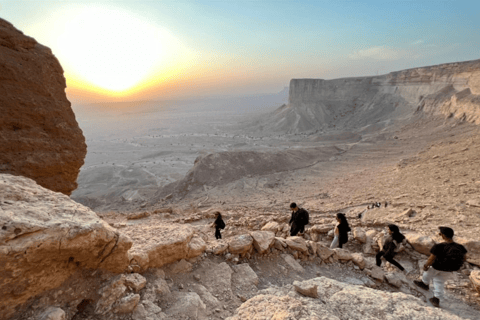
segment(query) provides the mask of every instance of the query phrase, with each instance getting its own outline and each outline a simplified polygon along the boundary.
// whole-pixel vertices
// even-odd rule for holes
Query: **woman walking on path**
[[[386,239],[383,246],[382,250],[377,253],[376,258],[376,262],[377,266],[381,266],[382,260],[381,262],[381,257],[395,266],[402,271],[406,270],[398,262],[393,259],[397,252],[396,251],[401,243],[405,243],[406,241],[405,236],[400,233],[398,226],[393,224],[389,224],[387,228],[389,235]]]
[[[331,249],[336,248],[342,248],[343,244],[347,243],[348,241],[348,232],[352,230],[349,226],[348,222],[345,215],[341,213],[337,213],[336,218],[336,219],[338,223],[334,231],[334,239],[332,242],[330,247]]]
[[[215,227],[215,237],[217,240],[222,238],[220,231],[220,229],[224,229],[225,227],[225,223],[222,218],[221,213],[217,211],[216,213],[215,211],[215,220],[212,225],[212,227]]]

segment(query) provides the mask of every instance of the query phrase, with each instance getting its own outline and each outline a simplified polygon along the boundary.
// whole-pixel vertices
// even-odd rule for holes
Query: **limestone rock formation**
[[[421,253],[426,255],[430,255],[430,251],[433,246],[435,243],[429,236],[421,234],[410,232],[411,233],[406,233],[405,236],[407,240],[412,246],[415,250]]]
[[[263,253],[267,251],[273,244],[275,239],[275,235],[273,232],[269,231],[255,231],[250,233],[253,239],[253,243],[255,248],[259,253]]]
[[[32,38],[25,35],[8,22],[0,18],[0,111],[1,115],[0,120],[0,172],[24,176],[34,179],[38,184],[49,189],[69,195],[77,186],[76,180],[86,154],[85,139],[65,94],[66,84],[62,68],[50,49],[38,43]]]
[[[288,247],[289,247],[293,250],[301,251],[302,252],[306,252],[307,250],[307,246],[305,241],[304,238],[297,236],[293,236],[291,237],[287,237],[285,241]]]
[[[133,271],[144,271],[149,268],[160,267],[179,260],[197,256],[206,249],[206,245],[201,238],[194,236],[194,230],[190,225],[170,224],[156,224],[143,229],[141,234],[137,234],[135,228],[129,230],[125,230],[125,233],[135,239],[143,241],[135,241],[131,249],[128,253],[130,261],[130,265]]]
[[[229,249],[230,253],[237,254],[243,254],[249,251],[252,247],[253,242],[253,238],[249,235],[245,234],[246,235],[240,235],[232,238],[228,240]]]
[[[252,319],[348,319],[384,319],[451,320],[460,320],[461,318],[441,309],[431,307],[421,300],[413,296],[402,293],[393,293],[376,290],[360,285],[353,285],[322,277],[318,277],[307,281],[295,282],[290,291],[280,288],[271,288],[264,290],[258,295],[247,301],[238,308],[234,316],[227,318],[229,320]],[[311,288],[308,292],[297,293],[297,288]],[[304,296],[305,293],[313,293],[310,295]]]
[[[361,134],[362,130],[381,129],[386,126],[386,121],[393,120],[419,112],[446,117],[452,117],[480,124],[480,60],[450,63],[440,65],[404,70],[383,75],[368,77],[355,77],[329,80],[317,79],[292,79],[289,88],[289,102],[255,124],[266,131],[289,132],[310,132],[318,130],[346,129],[339,137],[329,136],[330,141],[339,138],[344,140],[355,139],[355,134]],[[326,136],[319,136],[321,140]]]
[[[480,266],[480,241],[459,237],[455,237],[454,240],[459,243],[463,245],[467,250],[468,251],[467,258],[467,262]]]
[[[68,196],[45,189],[28,178],[6,174],[0,174],[0,297],[0,318],[7,318],[16,307],[24,303],[30,298],[58,286],[81,268],[97,269],[101,268],[115,272],[123,272],[129,264],[127,253],[132,244],[131,240],[110,226],[89,209],[71,200]]]

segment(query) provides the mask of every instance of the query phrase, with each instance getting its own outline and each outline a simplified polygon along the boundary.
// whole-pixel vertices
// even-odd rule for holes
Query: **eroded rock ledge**
[[[117,273],[123,272],[129,263],[127,253],[133,242],[102,220],[91,210],[75,202],[65,195],[48,190],[38,185],[32,179],[0,173],[0,297],[0,318],[6,319],[15,312],[15,308],[23,304],[30,298],[59,286],[73,274],[82,269],[102,269]]]

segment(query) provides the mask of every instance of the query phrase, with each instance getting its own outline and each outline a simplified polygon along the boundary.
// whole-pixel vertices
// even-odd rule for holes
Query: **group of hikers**
[[[433,297],[429,299],[433,306],[440,307],[440,299],[444,299],[444,290],[445,282],[451,275],[453,271],[458,271],[466,260],[467,251],[464,246],[453,241],[454,231],[450,227],[439,227],[439,228],[439,234],[442,238],[443,242],[435,245],[431,248],[429,257],[423,268],[424,272],[421,280],[414,280],[414,284],[423,289],[428,291],[430,283],[433,282]],[[381,266],[382,262],[382,258],[399,269],[403,272],[405,268],[393,258],[399,252],[402,244],[404,245],[408,242],[405,237],[400,231],[398,226],[394,224],[389,224],[386,228],[387,236],[384,241],[382,249],[376,254],[376,265]],[[305,227],[309,222],[309,214],[307,210],[298,207],[296,203],[291,203],[290,208],[292,212],[289,222],[290,228],[290,236],[296,236],[305,232]],[[342,248],[348,241],[348,234],[351,230],[346,217],[343,213],[337,213],[336,218],[337,224],[334,230],[334,238],[330,246],[331,249],[338,248]],[[215,229],[215,235],[216,239],[221,239],[220,229],[225,229],[225,223],[222,218],[221,213],[217,211],[215,214],[215,220],[212,225]]]

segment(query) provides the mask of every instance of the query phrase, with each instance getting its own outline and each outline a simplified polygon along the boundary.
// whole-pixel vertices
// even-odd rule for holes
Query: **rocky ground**
[[[355,142],[342,145],[344,152],[319,162],[289,171],[243,177],[236,181],[196,190],[181,196],[173,195],[152,202],[132,201],[120,206],[121,210],[96,213],[120,234],[131,242],[127,260],[127,272],[119,275],[98,269],[83,269],[66,262],[69,278],[61,285],[30,299],[13,319],[36,319],[39,315],[71,319],[227,319],[323,319],[354,319],[358,316],[376,318],[393,314],[396,318],[417,319],[476,319],[480,315],[478,286],[480,251],[478,205],[478,170],[477,165],[479,132],[476,126],[454,120],[420,118],[417,123],[409,124],[387,133],[385,139],[372,134],[371,141]],[[432,308],[426,300],[431,294],[415,287],[411,282],[418,278],[429,249],[437,239],[438,225],[448,225],[454,228],[457,240],[465,245],[469,251],[468,263],[447,284],[447,300],[442,302],[442,309]],[[385,225],[392,222],[398,225],[411,244],[397,257],[408,273],[402,273],[386,263],[379,269],[374,264],[374,254],[379,250]],[[310,211],[311,223],[302,237],[287,238],[288,204],[293,201]],[[336,212],[346,213],[353,230],[345,250],[329,250]],[[227,225],[221,241],[214,240],[214,230],[210,227],[215,210],[221,211]],[[4,211],[23,197],[12,196],[3,202]],[[377,201],[383,202],[381,208],[367,209],[367,205]],[[352,300],[357,301],[351,309],[344,309]],[[75,207],[80,205],[70,204],[56,207]],[[312,138],[307,136],[298,136],[299,140]],[[75,256],[73,262],[84,260]]]
[[[279,172],[243,176],[232,182],[214,184],[179,196],[173,193],[150,202],[140,199],[116,204],[117,209],[98,213],[101,217],[133,240],[132,252],[136,254],[138,264],[131,271],[143,273],[148,283],[165,280],[154,302],[161,310],[153,318],[183,319],[210,318],[272,318],[275,313],[268,308],[299,303],[299,309],[282,311],[286,319],[315,319],[317,304],[311,306],[301,299],[307,299],[295,289],[294,281],[316,281],[325,285],[326,279],[310,280],[321,277],[379,290],[383,292],[402,292],[404,298],[417,297],[423,307],[430,295],[412,285],[412,281],[421,275],[420,268],[433,241],[440,241],[436,235],[439,224],[454,227],[458,241],[463,243],[471,253],[468,264],[447,285],[448,300],[442,305],[443,314],[409,315],[413,319],[447,319],[447,314],[465,319],[477,319],[480,315],[479,298],[470,276],[477,274],[480,250],[479,229],[480,225],[478,192],[480,187],[477,162],[478,158],[479,130],[475,125],[452,119],[418,117],[415,121],[396,126],[379,133],[364,134],[360,141],[345,140],[345,134],[338,140],[322,142],[323,147],[334,145],[342,151],[318,162]],[[135,248],[152,248],[163,238],[158,236],[166,225],[191,226],[195,235],[206,243],[206,253],[197,258],[187,259],[182,266],[155,268],[155,260]],[[387,264],[378,270],[373,264],[384,226],[389,223],[396,223],[415,245],[406,249],[398,259],[409,272],[405,275]],[[325,252],[332,238],[327,234],[334,226],[334,215],[338,212],[345,212],[352,226],[360,228],[366,235],[364,242],[352,233],[352,240],[347,246],[346,259],[341,259],[343,251],[327,257],[311,253],[321,246]],[[288,206],[292,200],[307,209],[311,216],[311,228],[303,238],[318,244],[306,246],[308,254],[277,239],[287,237],[285,225],[291,215]],[[268,252],[260,254],[252,247],[246,252],[230,253],[232,239],[263,229],[273,231],[277,237]],[[216,241],[210,227],[215,209],[221,211],[227,224],[223,234],[225,241]],[[300,148],[312,146],[313,135],[294,135],[286,140]],[[248,289],[241,288],[235,280],[236,268],[242,264],[249,275],[241,275],[251,282]],[[377,201],[389,204],[376,209],[366,210],[368,205]],[[349,258],[349,253],[361,253],[365,264],[354,260]],[[148,304],[140,291],[139,300],[148,314]],[[85,312],[84,318],[95,318],[95,312]],[[223,279],[208,274],[212,270]],[[132,314],[135,320],[144,316]],[[332,319],[345,317],[332,314]],[[178,267],[184,271],[170,271]],[[351,313],[347,319],[356,319]]]

